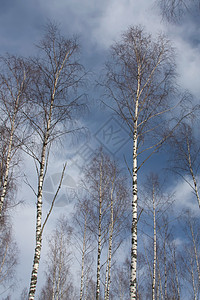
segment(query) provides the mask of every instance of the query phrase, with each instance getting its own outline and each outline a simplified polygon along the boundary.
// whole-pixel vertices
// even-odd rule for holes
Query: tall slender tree
[[[143,231],[147,236],[145,239],[149,241],[148,248],[152,247],[152,251],[146,251],[146,260],[149,270],[151,281],[151,285],[152,299],[155,300],[159,293],[163,294],[162,290],[161,271],[160,266],[164,263],[160,261],[160,250],[159,244],[163,244],[161,237],[160,231],[168,224],[162,220],[167,220],[166,216],[168,216],[171,207],[173,202],[173,197],[165,192],[164,193],[163,188],[158,176],[152,173],[147,177],[147,181],[143,184],[143,191],[141,191],[142,196],[142,200],[143,214],[141,218],[141,222],[144,228]]]
[[[44,228],[51,213],[64,176],[65,166],[62,173],[60,183],[57,191],[53,199],[49,212],[44,220],[42,225],[42,212],[43,184],[48,165],[49,159],[50,149],[53,141],[57,140],[66,134],[76,130],[76,128],[73,124],[74,117],[79,109],[83,107],[81,95],[77,93],[77,89],[82,81],[84,74],[83,67],[79,64],[78,59],[79,46],[75,38],[67,39],[62,36],[57,26],[51,23],[47,25],[45,36],[39,44],[39,57],[30,59],[28,62],[32,70],[31,101],[33,110],[31,114],[27,114],[31,127],[34,132],[35,142],[32,146],[23,149],[33,158],[36,166],[38,182],[37,191],[35,191],[37,202],[36,233],[36,243],[32,271],[29,295],[29,300],[34,299],[35,295],[42,242],[42,236]]]
[[[133,146],[132,152],[133,156],[132,179],[132,239],[131,262],[131,281],[130,285],[131,291],[131,299],[136,299],[136,295],[137,243],[137,220],[138,202],[137,179],[138,171],[151,155],[158,150],[170,134],[170,129],[163,137],[159,137],[158,133],[162,131],[164,124],[168,123],[169,128],[173,129],[169,125],[169,119],[167,116],[177,104],[175,101],[175,82],[176,74],[175,70],[174,51],[169,40],[166,39],[163,35],[159,35],[156,39],[145,32],[143,28],[139,27],[130,27],[122,36],[121,40],[112,46],[110,58],[106,66],[106,73],[102,85],[105,89],[109,100],[108,106],[110,106],[129,128]],[[138,165],[138,158],[141,154],[141,160]],[[110,100],[114,100],[111,104]]]
[[[57,222],[56,228],[53,233],[49,238],[48,243],[49,247],[46,262],[46,268],[45,272],[46,282],[42,289],[40,294],[40,298],[45,300],[49,299],[53,300],[70,299],[74,298],[75,294],[75,289],[73,285],[70,267],[71,265],[72,254],[70,250],[70,244],[72,233],[72,228],[68,224],[66,217],[60,216]]]
[[[123,177],[117,164],[107,155],[101,149],[96,152],[96,154],[88,166],[84,168],[84,172],[83,183],[88,195],[87,207],[89,223],[87,225],[90,232],[95,238],[97,241],[97,255],[96,290],[96,299],[101,299],[101,272],[103,265],[106,265],[106,270],[104,290],[104,299],[108,299],[111,280],[111,268],[113,255],[117,250],[121,242],[122,231],[126,226],[127,212],[128,210],[127,205],[128,195],[125,178]],[[107,258],[103,264],[102,253],[107,245]]]
[[[89,229],[90,215],[90,201],[86,200],[88,199],[84,197],[77,200],[75,207],[75,211],[73,215],[73,222],[74,226],[73,235],[75,248],[77,249],[82,259],[77,258],[80,263],[81,267],[80,290],[80,300],[87,298],[87,289],[89,277],[92,277],[92,272],[91,272],[93,261],[94,239]]]

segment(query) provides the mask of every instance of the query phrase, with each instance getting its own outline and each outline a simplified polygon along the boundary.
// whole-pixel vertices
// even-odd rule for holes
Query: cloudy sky
[[[159,14],[159,10],[156,6],[154,0],[104,0],[100,1],[94,0],[17,0],[0,0],[0,56],[7,52],[27,56],[34,54],[35,49],[33,45],[38,43],[42,36],[44,26],[48,20],[57,22],[60,26],[62,33],[67,36],[78,35],[82,49],[82,60],[88,70],[97,74],[101,68],[107,54],[108,49],[113,42],[119,39],[121,33],[127,29],[130,25],[135,25],[142,24],[151,34],[156,34],[161,31],[167,34],[174,44],[177,49],[177,67],[179,75],[179,84],[184,88],[190,90],[198,101],[200,94],[200,86],[199,82],[200,74],[200,21],[198,13],[195,10],[185,16],[183,20],[180,24],[169,24],[162,22]],[[20,197],[25,200],[25,206],[17,210],[13,220],[15,225],[15,232],[21,253],[20,256],[20,264],[18,270],[18,277],[21,281],[17,293],[25,286],[29,285],[30,276],[33,256],[34,238],[34,224],[35,220],[34,210],[35,200],[28,187],[24,185],[20,187]],[[107,126],[111,123],[117,131],[119,124],[105,112],[102,115],[102,109],[100,106],[97,111],[96,115],[88,114],[86,123],[94,126],[89,128],[90,134],[90,140],[84,146],[91,151],[101,142],[101,129],[103,125]],[[75,177],[73,173],[77,165],[77,160],[82,161],[77,149],[70,149],[68,157],[72,172],[67,175],[71,178],[72,189],[77,183],[73,181]],[[111,152],[116,158],[123,153],[128,146],[129,142],[126,131],[121,127],[124,139],[121,143],[121,149],[116,148]],[[49,177],[55,174],[59,173],[59,169],[63,162],[63,157],[61,156],[59,161],[50,165]],[[98,92],[95,91],[93,82],[90,87],[90,101],[95,105],[98,98]],[[179,182],[177,187],[179,192],[178,197],[181,197],[181,190],[188,190],[184,183]],[[54,219],[60,214],[61,210],[59,206],[55,208]],[[31,173],[33,168],[32,164],[28,162],[27,172]],[[72,206],[69,204],[66,209],[70,211]],[[107,148],[108,152],[111,149],[108,143]],[[48,231],[52,227],[50,222]],[[32,180],[34,183],[34,174]]]

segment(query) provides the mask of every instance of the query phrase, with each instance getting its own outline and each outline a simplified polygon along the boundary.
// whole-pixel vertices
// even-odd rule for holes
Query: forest
[[[152,33],[145,26],[138,24],[128,26],[108,48],[97,73],[92,71],[84,62],[80,38],[75,35],[66,35],[56,21],[47,21],[41,32],[42,38],[33,46],[34,50],[29,55],[21,55],[10,52],[0,55],[0,212],[0,300],[22,299],[37,300],[107,300],[150,299],[155,300],[174,299],[200,299],[200,205],[199,182],[200,150],[199,128],[200,106],[198,97],[192,91],[180,85],[177,64],[177,51],[172,40],[163,32]],[[159,10],[159,16],[167,27],[180,22],[195,10],[199,13],[199,1],[159,0],[156,5]],[[21,231],[27,232],[34,243],[24,239],[21,246],[16,237],[15,216],[21,221]],[[20,264],[24,270],[29,267],[29,284],[19,282],[17,269]],[[32,248],[32,261],[27,262],[27,257],[20,257],[21,247]],[[29,213],[24,220],[23,211],[25,207]],[[33,231],[28,232],[30,225]]]

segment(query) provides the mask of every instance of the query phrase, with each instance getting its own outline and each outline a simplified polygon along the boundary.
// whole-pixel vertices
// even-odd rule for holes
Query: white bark
[[[47,141],[47,135],[46,133],[45,141],[43,145],[41,160],[40,167],[40,171],[38,187],[37,202],[37,207],[36,228],[36,244],[34,257],[32,271],[30,287],[29,294],[29,300],[34,300],[36,288],[38,271],[39,266],[40,258],[42,244],[41,227],[42,229],[41,223],[42,225],[42,192],[44,177],[45,157],[46,153]]]
[[[84,230],[83,242],[82,257],[81,272],[81,279],[80,294],[80,300],[82,300],[83,292],[83,288],[84,272],[84,268],[85,252],[85,248],[86,238],[86,234],[87,218],[87,214],[85,214]]]
[[[137,263],[137,202],[138,198],[137,181],[137,147],[138,137],[137,133],[138,115],[139,96],[140,92],[140,72],[141,74],[140,66],[138,66],[138,79],[137,94],[135,106],[134,126],[133,145],[133,163],[132,184],[132,238],[131,259],[131,270],[130,291],[130,295],[132,300],[137,298],[137,281],[136,277]]]
[[[175,249],[171,251],[173,251],[172,257],[173,255],[173,262],[175,273],[176,285],[178,300],[180,300],[180,292],[179,285],[178,274],[176,262]]]
[[[162,287],[162,283],[160,271],[159,264],[159,260],[157,259],[158,273],[158,280],[160,288],[160,290],[161,300],[164,300]]]
[[[52,300],[56,299],[55,298],[56,284],[56,266],[54,266],[53,271],[53,282],[52,287],[53,285],[52,290]],[[56,252],[53,253],[54,257],[54,261],[56,261]]]
[[[59,253],[58,272],[58,277],[56,291],[56,300],[59,300],[59,295],[60,285],[61,277],[62,267],[63,259],[62,258],[63,254],[62,256],[63,240],[63,233],[61,233],[61,235],[59,243],[60,253]]]
[[[152,136],[152,144],[145,145],[145,136],[151,137],[151,133],[162,123],[162,115],[166,114],[177,106],[170,107],[167,98],[171,90],[167,87],[173,87],[173,80],[175,76],[173,57],[173,51],[169,42],[163,37],[159,36],[159,40],[155,43],[150,35],[143,35],[143,29],[139,27],[134,27],[122,35],[122,42],[114,44],[111,51],[112,55],[111,62],[106,65],[107,72],[105,85],[108,91],[108,95],[114,100],[117,105],[113,109],[123,120],[129,128],[133,142],[132,196],[132,224],[131,233],[132,237],[131,248],[131,261],[130,296],[132,300],[137,298],[137,221],[138,201],[137,178],[138,171],[143,165],[163,144],[177,125],[173,128],[169,134],[158,140]],[[144,155],[141,162],[138,167],[138,155]],[[162,72],[165,68],[170,72]],[[141,146],[140,150],[137,149]]]
[[[47,147],[49,136],[49,132],[51,124],[51,120],[55,93],[57,80],[56,80],[52,97],[51,102],[49,114],[49,119],[48,119],[46,132],[44,136],[44,138],[41,157],[39,175],[38,189],[37,198],[37,207],[36,228],[36,244],[34,257],[32,270],[30,286],[29,293],[29,300],[34,300],[35,296],[37,281],[38,272],[40,259],[42,244],[42,199],[43,187],[44,177],[45,167],[46,155]]]
[[[109,295],[111,279],[111,268],[112,250],[112,244],[114,225],[114,217],[113,202],[113,198],[114,186],[115,176],[114,176],[112,184],[111,196],[110,202],[111,200],[110,207],[110,222],[109,239],[108,257],[107,262],[106,278],[105,285],[105,293],[104,298],[105,300],[109,300]]]
[[[197,294],[195,286],[195,281],[194,276],[193,265],[192,258],[190,259],[191,269],[192,283],[194,295],[194,300],[197,300]]]
[[[7,158],[6,157],[5,172],[2,186],[2,190],[0,200],[0,216],[2,215],[2,211],[5,198],[7,190],[7,188],[9,172],[10,165],[11,155],[13,140],[14,128],[15,120],[13,120],[12,123],[10,135],[10,137],[8,149]]]
[[[194,192],[195,192],[199,207],[200,209],[200,196],[199,196],[197,184],[196,179],[194,174],[191,160],[190,145],[187,137],[186,139],[187,144],[188,156],[188,161],[190,173],[192,177],[194,185]]]
[[[102,209],[102,162],[101,160],[100,169],[100,178],[99,195],[99,215],[98,232],[98,246],[97,263],[97,275],[96,292],[96,300],[99,300],[100,298],[100,269],[101,251],[101,227]]]
[[[56,194],[53,200],[50,211],[45,220],[42,227],[42,200],[43,186],[45,171],[46,156],[48,141],[49,143],[51,125],[52,119],[52,115],[54,107],[55,96],[58,82],[60,74],[63,69],[69,54],[69,51],[67,51],[60,67],[56,74],[55,73],[55,78],[51,97],[50,101],[49,112],[48,107],[45,113],[48,117],[46,127],[44,134],[41,157],[39,169],[38,187],[37,198],[37,206],[36,229],[36,244],[34,257],[32,271],[30,286],[29,295],[29,300],[34,300],[36,288],[38,272],[41,251],[42,245],[42,235],[44,227],[52,210],[53,206],[57,193]],[[64,174],[65,166],[63,172],[61,179],[60,184],[57,191],[58,192],[61,186],[62,181]]]
[[[193,244],[195,257],[196,264],[197,268],[198,276],[199,284],[200,282],[200,273],[199,262],[197,250],[196,245],[194,234],[193,227],[192,229],[192,225],[190,222],[189,226],[190,224],[190,229],[192,237]]]

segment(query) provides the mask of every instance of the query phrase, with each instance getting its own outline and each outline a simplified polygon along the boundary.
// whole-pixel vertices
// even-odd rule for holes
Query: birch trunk
[[[40,167],[40,171],[38,187],[37,203],[37,207],[36,228],[36,244],[34,257],[32,271],[30,287],[29,294],[29,300],[34,300],[35,296],[36,287],[37,281],[38,271],[40,259],[42,243],[41,229],[42,221],[42,192],[44,177],[45,160],[47,143],[47,135],[46,133],[45,141],[43,145],[41,160]]]
[[[85,294],[84,292],[85,298],[85,300],[87,300],[87,295],[88,291],[89,279],[87,274],[85,289]]]
[[[114,185],[115,175],[114,178],[112,185],[111,196],[111,211],[110,228],[109,244],[108,255],[107,273],[106,275],[107,279],[107,283],[105,285],[105,295],[104,299],[107,300],[109,300],[110,282],[111,282],[111,268],[112,250],[112,243],[113,235],[114,223],[113,216],[114,218],[113,201],[113,197]]]
[[[82,300],[83,292],[83,288],[84,272],[84,267],[85,253],[85,249],[86,233],[87,219],[87,215],[85,215],[84,230],[83,242],[82,257],[81,273],[81,279],[80,294],[80,300]]]
[[[52,300],[56,299],[55,298],[56,288],[56,269],[57,259],[57,255],[56,251],[54,251],[53,254],[53,261],[56,262],[53,267],[53,273],[52,288]],[[55,239],[55,249],[57,248],[57,242]]]
[[[191,269],[192,283],[194,295],[194,300],[197,300],[197,294],[195,286],[195,281],[194,276],[193,265],[192,258],[190,262],[191,265]]]
[[[131,292],[131,299],[135,299],[136,300],[136,279],[137,259],[137,198],[138,200],[137,193],[137,136],[136,138],[137,132],[135,132],[134,136],[135,136],[134,140],[133,151],[133,181],[132,179],[133,185],[133,191],[132,210],[132,241],[131,260],[131,284],[130,288]]]
[[[138,198],[137,181],[137,147],[138,137],[137,133],[138,117],[139,93],[140,95],[140,79],[141,67],[138,67],[138,78],[137,95],[135,105],[134,129],[133,140],[133,164],[132,185],[132,238],[131,259],[131,270],[130,291],[130,296],[132,300],[137,298],[137,280],[136,276],[137,264],[137,202]]]
[[[196,242],[195,241],[193,229],[191,223],[190,224],[190,229],[192,237],[193,244],[195,256],[196,265],[197,267],[198,277],[199,283],[200,285],[200,274],[199,263],[197,250],[196,246]]]
[[[109,249],[108,251],[107,257],[106,272],[105,281],[104,296],[104,300],[107,300],[107,292],[108,278],[108,272],[109,258]]]
[[[162,287],[162,283],[160,271],[159,264],[159,260],[157,259],[158,274],[158,280],[160,288],[160,290],[161,300],[164,300]]]
[[[13,142],[14,126],[14,121],[13,119],[11,130],[9,143],[7,157],[6,159],[5,174],[2,186],[2,190],[0,200],[0,218],[2,215],[3,206],[5,198],[7,192],[7,188],[9,172],[11,157],[12,146]]]
[[[175,253],[175,249],[173,252],[173,261],[175,272],[176,284],[177,292],[178,300],[180,300],[180,293],[179,284],[178,275],[176,263]]]
[[[190,173],[192,177],[194,185],[194,191],[196,195],[199,207],[200,209],[200,199],[199,195],[198,190],[196,179],[193,171],[191,159],[190,149],[190,145],[187,137],[186,141],[187,139],[187,144],[188,156],[188,160]]]
[[[61,278],[62,262],[62,251],[63,237],[61,233],[61,237],[59,245],[60,249],[59,262],[58,277],[57,285],[56,290],[56,300],[60,299],[59,298],[59,294],[60,284]]]
[[[100,268],[101,250],[101,227],[102,209],[102,163],[101,161],[100,168],[100,179],[99,196],[99,215],[98,232],[98,247],[97,264],[97,275],[96,292],[96,300],[99,300],[100,296]]]
[[[158,282],[156,290],[157,290],[157,298],[156,296],[157,300],[159,300],[160,292],[160,286],[159,282]]]
[[[46,132],[44,138],[41,157],[39,175],[38,189],[37,198],[37,207],[36,228],[36,244],[33,263],[31,278],[29,293],[29,300],[34,300],[35,296],[37,281],[38,272],[40,259],[42,244],[42,197],[43,189],[44,175],[45,167],[46,155],[47,147],[49,136],[49,132],[51,124],[52,111],[54,102],[54,98],[56,86],[56,84],[55,83],[53,96],[51,100],[51,103],[49,115],[49,119],[48,119]]]
[[[52,300],[56,299],[55,298],[55,294],[56,280],[56,266],[54,266],[53,277],[53,281],[52,296]],[[56,256],[55,254],[54,258]]]
[[[113,230],[113,226],[111,229],[111,233],[109,239],[109,243],[108,258],[108,276],[106,289],[105,300],[109,300],[110,282],[111,284],[111,266],[112,250],[112,240]]]

